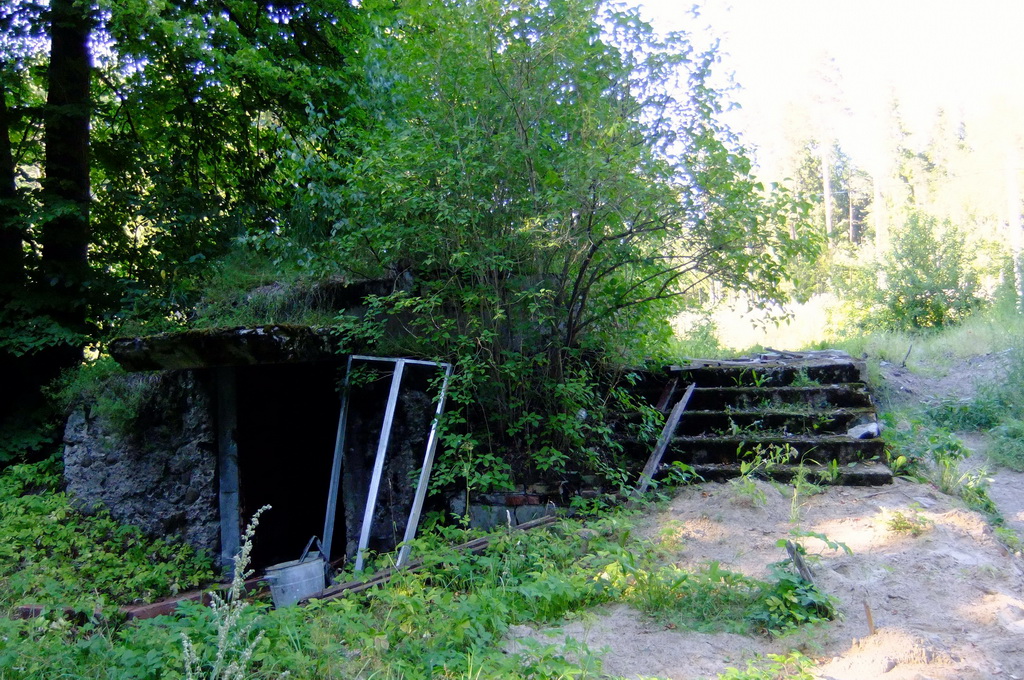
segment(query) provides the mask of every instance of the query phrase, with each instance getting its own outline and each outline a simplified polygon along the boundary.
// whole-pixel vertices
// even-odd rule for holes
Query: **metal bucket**
[[[321,551],[309,551],[315,541],[320,548],[319,541],[315,535],[307,545],[301,556],[298,560],[281,563],[267,567],[264,578],[270,585],[271,594],[275,609],[292,605],[302,600],[322,592],[325,588],[325,568],[326,564]]]

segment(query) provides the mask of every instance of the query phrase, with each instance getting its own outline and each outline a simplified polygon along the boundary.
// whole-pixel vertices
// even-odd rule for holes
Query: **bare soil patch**
[[[784,653],[796,648],[820,661],[817,676],[836,680],[882,678],[898,680],[1024,678],[1024,574],[1019,556],[1011,555],[995,538],[983,517],[962,507],[962,503],[927,486],[898,479],[892,486],[832,488],[803,502],[799,524],[790,523],[791,500],[767,483],[759,482],[769,502],[755,505],[732,484],[707,484],[685,488],[665,509],[649,517],[642,531],[652,540],[663,540],[666,534],[682,540],[682,549],[673,556],[679,566],[696,569],[710,561],[753,577],[767,578],[769,565],[786,557],[776,543],[796,526],[847,544],[854,554],[829,550],[816,539],[805,539],[808,550],[820,556],[812,568],[819,588],[840,600],[841,620],[776,640],[730,634],[706,634],[670,629],[620,604],[546,634],[585,641],[592,649],[605,649],[604,672],[629,678],[657,677],[684,680],[712,677],[759,654]],[[889,530],[888,522],[895,512],[919,516],[932,524],[918,537]],[[865,602],[871,610],[876,630],[870,635]]]
[[[666,507],[646,517],[641,530],[646,538],[676,546],[670,558],[680,566],[696,569],[712,561],[752,577],[768,578],[770,564],[787,556],[775,543],[795,529],[818,532],[849,546],[853,555],[829,549],[817,539],[804,539],[808,552],[819,556],[812,566],[818,588],[839,600],[840,620],[775,640],[729,634],[706,634],[670,628],[623,605],[610,606],[556,629],[536,631],[520,626],[511,637],[536,637],[550,641],[570,637],[604,651],[604,673],[629,678],[666,678],[677,680],[711,678],[760,654],[800,651],[816,660],[815,677],[834,680],[941,680],[1024,679],[1024,560],[1000,543],[982,515],[966,509],[961,501],[930,486],[899,479],[888,487],[835,487],[799,500],[799,519],[791,522],[792,488],[757,482],[767,501],[759,504],[732,484],[710,483],[684,488]],[[978,381],[997,378],[1004,365],[1000,355],[986,355],[927,378],[891,365],[882,369],[895,393],[916,400],[973,392]],[[991,494],[1012,529],[1024,531],[1024,474],[990,467]],[[890,521],[896,513],[923,519],[927,528],[918,536],[891,529]],[[986,465],[984,435],[965,436],[965,443],[976,452],[971,465]],[[867,610],[873,616],[874,632],[869,629]]]
[[[919,366],[913,371],[901,364],[882,361],[880,367],[880,372],[883,379],[883,396],[895,406],[952,397],[965,399],[973,397],[981,385],[1000,382],[1005,378],[1010,360],[1009,352],[998,352],[958,359],[950,357],[939,364]]]

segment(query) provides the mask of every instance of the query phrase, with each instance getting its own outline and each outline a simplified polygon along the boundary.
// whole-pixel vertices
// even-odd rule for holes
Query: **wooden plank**
[[[655,408],[660,412],[664,413],[666,411],[667,407],[675,393],[680,378],[676,375],[665,388]]]
[[[657,470],[678,424],[678,422],[690,399],[696,386],[695,382],[691,383],[682,397],[672,410],[656,445],[641,475],[634,497],[640,497],[645,493]]]

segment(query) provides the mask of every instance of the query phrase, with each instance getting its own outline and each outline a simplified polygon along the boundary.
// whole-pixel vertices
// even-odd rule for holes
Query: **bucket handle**
[[[308,554],[312,546],[315,542],[322,557],[324,553],[323,547],[319,538],[315,534],[308,542],[299,559],[300,563],[305,561]]]

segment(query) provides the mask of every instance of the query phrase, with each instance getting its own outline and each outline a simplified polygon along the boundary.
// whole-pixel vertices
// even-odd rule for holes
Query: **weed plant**
[[[782,655],[772,654],[749,661],[745,669],[731,668],[724,673],[718,675],[718,680],[776,680],[782,678],[793,680],[812,680],[815,676],[812,672],[814,661],[801,653],[795,651],[788,654]]]
[[[798,370],[794,377],[790,383],[791,387],[821,387],[821,382],[810,377],[806,368]]]
[[[263,638],[264,630],[255,631],[257,620],[247,615],[249,606],[243,598],[245,580],[254,573],[248,569],[255,533],[260,517],[271,506],[263,506],[255,512],[241,538],[241,549],[234,559],[232,580],[227,595],[223,597],[215,592],[211,594],[211,610],[216,626],[215,645],[195,641],[186,632],[181,634],[182,649],[186,680],[244,680],[249,675],[253,654]],[[204,647],[209,648],[212,659],[203,659]]]
[[[830,600],[789,573],[764,582],[731,573],[714,564],[693,573],[664,564],[665,552],[655,543],[635,537],[633,513],[612,509],[585,523],[569,520],[528,532],[503,529],[491,533],[490,545],[479,555],[457,551],[448,546],[465,540],[466,532],[450,527],[418,540],[415,549],[424,561],[420,570],[399,572],[387,585],[330,601],[315,601],[306,606],[273,610],[259,600],[235,619],[241,631],[258,616],[263,640],[243,634],[233,636],[235,649],[245,654],[250,678],[273,678],[287,672],[291,678],[529,678],[602,678],[598,657],[579,642],[565,641],[504,642],[510,627],[517,624],[549,625],[573,617],[598,604],[617,601],[692,627],[777,635],[831,616]],[[56,668],[67,678],[183,678],[192,653],[204,660],[202,673],[209,673],[220,646],[224,622],[215,611],[195,603],[181,605],[175,615],[131,623],[93,617],[77,622],[59,614],[29,621],[0,620],[0,679],[52,678]],[[191,651],[181,645],[183,635],[193,642]]]
[[[932,522],[920,513],[920,506],[915,503],[911,505],[908,513],[904,513],[900,511],[893,512],[886,522],[886,526],[891,532],[898,533],[907,534],[915,538],[920,536],[931,528]]]
[[[984,513],[995,526],[1000,526],[1003,520],[987,491],[988,485],[985,469],[964,470],[960,465],[969,452],[961,441],[948,429],[936,425],[921,413],[901,412],[886,413],[883,418],[887,426],[883,433],[887,446],[887,456],[894,473],[932,482],[944,493],[960,497],[969,508]]]
[[[125,430],[131,425],[138,415],[146,398],[151,394],[151,385],[160,378],[153,374],[130,373],[121,368],[111,357],[103,355],[94,361],[84,363],[80,367],[66,371],[51,389],[51,394],[60,409],[67,411],[76,404],[88,404],[92,415],[105,421],[116,430]]]
[[[741,443],[737,448],[737,458],[740,462],[740,472],[739,476],[728,481],[742,497],[748,499],[752,505],[765,506],[767,499],[762,489],[756,484],[755,479],[768,479],[772,471],[779,466],[791,460],[796,452],[790,445],[767,445],[757,444],[748,450],[744,450],[745,444]]]
[[[39,604],[57,608],[70,607],[90,614],[138,599],[148,600],[197,586],[213,577],[211,562],[187,546],[173,542],[146,539],[137,528],[120,524],[111,518],[107,511],[98,508],[86,514],[76,510],[67,494],[60,491],[60,463],[54,458],[35,464],[19,464],[7,468],[0,477],[0,607],[7,609],[18,604]]]

